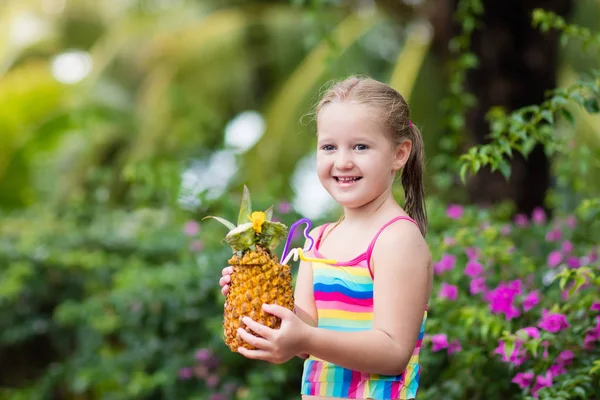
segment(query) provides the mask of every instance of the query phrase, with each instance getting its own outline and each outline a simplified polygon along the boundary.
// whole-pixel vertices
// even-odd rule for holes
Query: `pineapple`
[[[213,218],[231,229],[224,239],[231,247],[234,253],[228,261],[233,268],[230,286],[226,301],[223,320],[224,340],[228,347],[235,353],[240,346],[249,349],[255,349],[242,340],[236,332],[241,325],[248,331],[257,335],[241,322],[242,317],[247,316],[262,324],[275,329],[279,328],[281,321],[278,317],[265,313],[262,309],[262,303],[277,304],[292,310],[294,305],[291,268],[287,265],[281,265],[273,252],[279,243],[287,234],[287,227],[283,224],[269,220],[272,216],[272,206],[265,212],[251,212],[251,201],[248,189],[245,185],[237,226],[223,218],[210,216],[204,218]]]

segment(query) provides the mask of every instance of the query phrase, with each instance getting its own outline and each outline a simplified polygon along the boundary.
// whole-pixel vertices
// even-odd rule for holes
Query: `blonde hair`
[[[410,109],[404,98],[398,92],[388,85],[367,77],[352,76],[341,81],[335,82],[324,93],[316,107],[316,114],[317,118],[320,111],[327,105],[333,102],[339,102],[350,101],[368,106],[379,111],[391,134],[393,143],[397,145],[407,140],[411,140],[412,148],[407,162],[402,171],[401,180],[405,195],[404,209],[417,223],[423,236],[426,236],[428,222],[424,196],[423,176],[424,172],[424,147],[421,132],[410,120]]]

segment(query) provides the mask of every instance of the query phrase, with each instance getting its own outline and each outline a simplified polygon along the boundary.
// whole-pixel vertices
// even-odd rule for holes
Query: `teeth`
[[[357,178],[353,178],[339,177],[336,179],[340,182],[353,182],[357,180]]]

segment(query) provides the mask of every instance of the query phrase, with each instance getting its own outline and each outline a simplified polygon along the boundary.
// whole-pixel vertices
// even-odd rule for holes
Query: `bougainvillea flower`
[[[567,328],[571,326],[570,325],[563,314],[557,313],[550,313],[545,308],[542,312],[542,318],[538,325],[541,328],[547,331],[554,333]]]

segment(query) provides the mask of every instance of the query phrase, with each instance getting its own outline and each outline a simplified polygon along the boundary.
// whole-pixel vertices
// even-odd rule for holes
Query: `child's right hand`
[[[222,269],[222,276],[219,281],[219,283],[221,287],[221,291],[224,296],[227,296],[229,289],[229,284],[231,281],[231,275],[233,271],[233,267],[232,266],[228,266]]]

